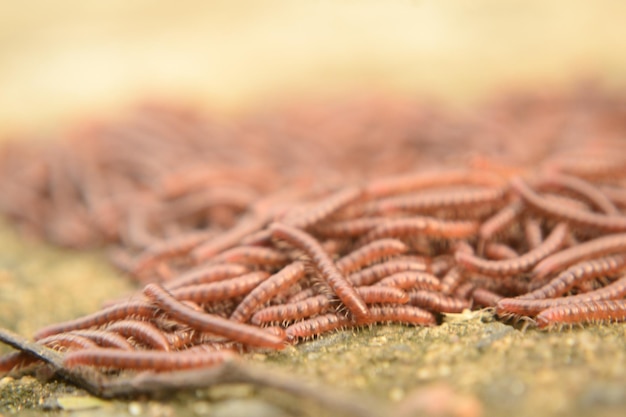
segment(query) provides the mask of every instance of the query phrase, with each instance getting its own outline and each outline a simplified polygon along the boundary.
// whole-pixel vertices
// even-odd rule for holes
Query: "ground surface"
[[[273,354],[251,354],[247,361],[300,380],[310,381],[359,402],[372,403],[372,410],[400,407],[396,412],[430,411],[432,415],[473,416],[509,415],[514,416],[621,416],[626,408],[626,325],[595,326],[549,333],[529,329],[525,331],[493,320],[484,313],[449,316],[443,325],[432,328],[417,328],[398,326],[381,326],[355,331],[343,331]],[[0,325],[27,336],[44,324],[74,317],[96,310],[102,301],[133,290],[133,285],[110,268],[100,254],[65,251],[19,238],[4,224],[0,234],[0,284],[2,288],[0,303]],[[85,416],[136,415],[142,411],[154,416],[183,415],[232,416],[257,415],[289,416],[328,415],[350,415],[351,410],[333,409],[274,390],[243,385],[219,386],[175,394],[169,398],[102,401],[93,399],[83,391],[58,381],[42,383],[32,376],[17,380],[6,378],[0,380],[0,413],[40,416],[53,414]]]

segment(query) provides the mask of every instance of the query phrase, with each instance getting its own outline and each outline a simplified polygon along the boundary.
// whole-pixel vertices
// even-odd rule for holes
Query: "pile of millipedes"
[[[65,367],[87,365],[99,368],[169,370],[210,366],[249,349],[276,349],[338,329],[389,323],[425,326],[437,325],[443,314],[494,306],[501,319],[528,317],[541,329],[579,323],[626,320],[626,113],[626,97],[587,87],[561,94],[510,94],[464,115],[434,105],[383,97],[328,103],[312,103],[261,111],[236,118],[211,118],[198,111],[154,105],[145,106],[115,122],[83,124],[62,141],[8,143],[0,156],[0,208],[24,233],[40,236],[57,244],[79,248],[107,245],[112,261],[145,287],[129,300],[113,303],[91,315],[40,329],[34,336],[38,343],[64,353]],[[0,358],[0,371],[9,371],[36,359],[18,351]]]

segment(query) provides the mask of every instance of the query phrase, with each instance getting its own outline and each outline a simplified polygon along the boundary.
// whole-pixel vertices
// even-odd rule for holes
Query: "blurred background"
[[[231,111],[303,96],[330,96],[367,91],[421,95],[440,98],[455,103],[469,103],[503,88],[562,86],[583,78],[597,78],[610,85],[626,84],[626,26],[622,24],[626,3],[616,0],[594,2],[562,0],[548,2],[520,0],[431,1],[425,0],[256,1],[240,2],[191,0],[155,3],[147,0],[107,1],[64,0],[55,2],[41,1],[4,2],[0,9],[0,134],[62,125],[88,115],[102,114],[151,97],[198,102],[217,110]]]

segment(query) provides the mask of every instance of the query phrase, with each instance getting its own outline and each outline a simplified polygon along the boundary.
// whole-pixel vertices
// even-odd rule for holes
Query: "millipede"
[[[495,319],[530,317],[537,328],[558,329],[567,325],[626,321],[626,212],[626,146],[611,138],[624,135],[620,100],[588,100],[579,94],[572,97],[551,97],[549,107],[564,106],[563,119],[553,120],[544,106],[524,105],[523,123],[530,129],[518,129],[520,108],[513,99],[467,117],[419,110],[410,117],[386,108],[393,102],[381,100],[375,112],[356,105],[356,113],[376,116],[364,121],[337,107],[287,113],[278,118],[256,115],[239,126],[172,108],[140,109],[126,120],[74,132],[68,141],[42,146],[24,141],[0,146],[0,210],[23,232],[75,249],[102,247],[111,252],[111,261],[143,289],[92,314],[41,328],[33,334],[36,343],[59,352],[67,369],[88,365],[111,376],[126,370],[162,372],[215,366],[255,350],[277,351],[333,331],[390,323],[429,327],[441,322],[442,313],[459,313],[466,309],[495,308]],[[0,372],[9,372],[42,362],[26,352],[16,352],[0,357]],[[581,109],[590,109],[584,135],[570,135],[569,121],[580,118]],[[555,143],[545,144],[546,125]],[[488,117],[504,120],[502,130]],[[494,142],[494,137],[513,139]]]

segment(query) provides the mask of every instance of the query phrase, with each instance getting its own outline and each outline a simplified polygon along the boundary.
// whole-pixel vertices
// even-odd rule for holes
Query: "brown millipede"
[[[508,227],[520,216],[524,209],[523,205],[520,200],[516,200],[501,209],[491,217],[486,220],[480,225],[478,233],[481,241],[488,241]]]
[[[98,346],[115,348],[123,350],[134,350],[135,348],[128,342],[126,338],[117,333],[109,332],[105,330],[90,330],[87,329],[83,330],[75,330],[71,331],[71,334],[75,334],[89,339],[95,342]]]
[[[540,222],[536,219],[531,218],[527,218],[524,222],[524,229],[526,241],[529,249],[535,249],[540,246],[543,241],[543,237]]]
[[[232,360],[237,357],[236,353],[230,350],[222,350],[201,352],[195,351],[176,351],[172,352],[154,351],[125,351],[107,348],[87,349],[67,353],[63,362],[66,367],[71,368],[82,365],[103,368],[167,371],[214,366],[228,360]]]
[[[268,216],[264,215],[253,214],[243,218],[232,228],[201,245],[194,248],[191,253],[192,258],[198,263],[208,260],[222,251],[230,248],[236,245],[245,237],[262,229],[269,221]]]
[[[418,271],[406,271],[400,272],[385,277],[373,285],[380,286],[385,286],[398,288],[407,290],[408,289],[417,289],[438,290],[441,288],[441,284],[438,278],[433,275],[426,272]]]
[[[409,301],[409,297],[406,292],[399,288],[380,286],[364,286],[355,288],[367,304],[385,304],[389,303],[394,304],[405,304]]]
[[[257,311],[250,320],[252,324],[259,325],[264,323],[287,322],[309,317],[325,312],[331,306],[331,301],[327,295],[319,295],[310,297],[297,302],[289,303],[266,307]]]
[[[355,286],[359,286],[370,285],[376,282],[382,278],[399,272],[410,271],[426,271],[427,267],[425,263],[417,261],[399,260],[391,260],[362,270],[352,274],[348,277],[348,281],[352,283]]]
[[[176,237],[175,239],[169,239],[163,242],[158,242],[153,244],[144,250],[140,256],[135,260],[132,272],[135,275],[140,275],[155,264],[163,259],[183,255],[188,253],[194,248],[211,237],[215,233],[212,231],[195,231],[188,234]]]
[[[330,313],[318,316],[313,318],[295,323],[287,327],[286,330],[287,340],[291,341],[295,341],[298,339],[304,339],[319,335],[332,330],[335,330],[347,327],[352,327],[356,324],[351,319],[341,316],[335,313]]]
[[[141,301],[132,301],[115,305],[92,314],[76,319],[48,326],[37,331],[34,336],[35,341],[51,335],[68,332],[73,330],[84,329],[103,325],[113,321],[125,319],[132,317],[140,317],[150,319],[154,317],[158,310],[155,306]]]
[[[623,299],[619,300],[586,301],[572,304],[568,304],[550,308],[543,311],[537,315],[536,320],[537,326],[542,329],[550,326],[561,325],[569,325],[581,323],[595,323],[618,322],[626,320],[626,300]]]
[[[498,302],[504,298],[504,297],[496,293],[483,288],[476,288],[472,293],[471,297],[473,305],[483,307],[494,307]]]
[[[124,336],[128,338],[131,337],[141,344],[145,345],[157,350],[166,351],[170,350],[169,342],[164,333],[154,325],[148,322],[137,321],[133,320],[121,320],[111,324],[106,327],[106,331],[114,334],[116,333]]]
[[[448,295],[452,294],[455,289],[461,284],[465,277],[458,265],[450,269],[441,280],[440,285],[440,289],[442,293]]]
[[[67,349],[80,349],[93,348],[97,347],[97,344],[88,338],[79,335],[68,333],[58,333],[60,334],[55,334],[39,339],[37,342],[43,345],[57,350],[59,347]]]
[[[332,194],[316,204],[311,208],[303,213],[299,213],[291,215],[288,213],[282,221],[282,223],[299,229],[307,229],[314,226],[318,223],[327,218],[337,211],[360,198],[363,194],[363,190],[358,187],[347,187]]]
[[[484,245],[484,256],[491,260],[503,260],[512,259],[516,258],[520,256],[516,250],[505,244],[496,242],[486,242]]]
[[[408,292],[410,297],[409,304],[418,307],[424,308],[430,311],[450,313],[459,313],[466,309],[470,308],[469,302],[443,294],[421,290]]]
[[[261,283],[249,293],[246,296],[231,314],[230,319],[241,322],[247,321],[257,307],[262,305],[284,289],[290,287],[304,276],[305,272],[304,264],[300,262],[294,262],[284,268]]]
[[[203,304],[215,301],[225,300],[248,294],[253,289],[266,280],[271,275],[264,271],[256,271],[241,276],[221,281],[204,284],[191,285],[174,289],[169,292],[179,301],[191,301],[199,304]]]
[[[502,186],[502,180],[497,176],[489,172],[474,170],[467,171],[463,170],[450,170],[444,171],[422,172],[394,177],[372,180],[365,188],[365,196],[370,199],[384,197],[397,194],[402,194],[423,189],[444,186],[461,185],[498,186]]]
[[[619,211],[607,196],[593,184],[583,179],[564,174],[559,174],[555,172],[551,172],[542,176],[538,180],[538,187],[542,189],[545,187],[554,187],[571,191],[582,197],[588,201],[599,210],[609,215],[620,215]]]
[[[259,266],[263,266],[280,267],[285,265],[289,260],[288,256],[272,248],[257,246],[241,246],[232,248],[218,254],[211,259],[211,263],[232,263]]]
[[[343,238],[358,237],[383,224],[388,219],[385,217],[361,217],[352,219],[333,221],[335,222],[327,222],[316,225],[314,229],[316,235],[331,238]]]
[[[214,265],[204,265],[190,270],[163,284],[166,289],[171,290],[184,286],[215,282],[243,275],[249,271],[247,267],[243,265],[233,264],[226,264]]]
[[[468,270],[494,276],[507,276],[526,271],[530,269],[541,260],[558,250],[563,245],[568,232],[568,228],[566,223],[559,223],[553,230],[547,239],[538,246],[525,254],[513,259],[494,261],[482,259],[468,253],[460,252],[455,252],[455,258],[458,263]]]
[[[489,188],[485,189],[452,189],[454,190],[442,189],[428,192],[390,197],[374,201],[366,205],[364,208],[365,213],[369,215],[378,214],[387,214],[400,211],[404,212],[421,213],[443,209],[467,209],[476,206],[486,204],[496,205],[504,198],[505,193],[503,188]]]
[[[606,232],[622,232],[626,231],[626,216],[616,215],[608,215],[579,210],[553,203],[544,199],[539,195],[519,177],[511,180],[511,185],[526,203],[536,210],[548,216],[563,220],[581,227]]]
[[[373,306],[370,308],[371,316],[358,324],[381,323],[390,322],[426,326],[436,325],[436,320],[433,314],[421,308],[409,305],[397,305],[395,306]]]
[[[238,342],[248,345],[278,349],[284,348],[283,340],[276,336],[256,327],[226,319],[216,315],[198,312],[188,307],[177,300],[160,286],[157,284],[148,284],[144,289],[144,294],[148,297],[171,317],[176,320],[192,328],[202,332],[209,332],[217,334]]]
[[[624,268],[626,264],[626,255],[614,255],[602,258],[581,262],[576,264],[561,272],[547,284],[531,292],[522,295],[518,298],[530,299],[553,298],[562,295],[568,291],[581,281],[614,273]]]
[[[345,274],[349,274],[361,268],[366,265],[370,264],[390,256],[402,254],[407,252],[409,248],[402,242],[396,239],[380,239],[372,242],[344,256],[336,262],[337,268]]]
[[[433,217],[415,216],[405,218],[389,219],[385,222],[368,233],[361,240],[362,244],[368,243],[375,240],[383,238],[396,238],[405,237],[411,235],[420,235],[450,239],[458,239],[469,238],[475,236],[478,230],[479,224],[475,221],[467,220],[441,220]]]
[[[290,226],[278,223],[273,223],[270,227],[273,236],[280,239],[284,240],[303,251],[311,258],[312,262],[341,301],[355,317],[360,318],[367,316],[368,310],[365,303],[355,290],[351,283],[347,281],[314,237],[303,231],[294,228]]]
[[[595,258],[600,256],[622,252],[626,250],[626,233],[622,234],[614,234],[601,237],[588,241],[558,252],[544,259],[533,268],[533,280],[539,280],[556,270],[564,269],[572,264],[583,260]]]
[[[496,311],[498,315],[503,316],[509,315],[522,316],[533,316],[546,309],[559,306],[591,301],[597,301],[623,298],[626,294],[626,277],[622,277],[616,281],[606,286],[593,291],[572,296],[548,299],[533,299],[511,298],[504,298],[498,302]]]

